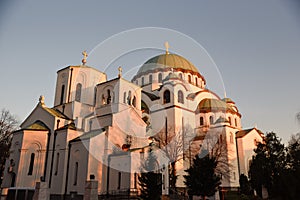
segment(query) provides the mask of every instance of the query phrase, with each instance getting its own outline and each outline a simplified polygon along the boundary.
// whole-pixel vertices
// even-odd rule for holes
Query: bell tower
[[[94,106],[95,102],[96,86],[98,84],[106,81],[106,74],[86,65],[87,59],[87,54],[85,50],[82,54],[83,54],[82,64],[75,66],[69,66],[57,71],[57,75],[56,88],[54,100],[54,106],[69,117],[71,116],[75,116],[69,112],[74,110],[74,104],[80,104],[88,106]]]

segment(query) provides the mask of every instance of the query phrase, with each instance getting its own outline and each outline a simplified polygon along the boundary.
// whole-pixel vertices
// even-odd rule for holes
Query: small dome
[[[183,57],[176,54],[161,54],[150,59],[142,65],[137,74],[137,76],[140,74],[145,73],[149,71],[154,71],[158,69],[164,70],[167,69],[173,69],[177,71],[190,71],[188,72],[199,74],[198,70],[193,64]]]

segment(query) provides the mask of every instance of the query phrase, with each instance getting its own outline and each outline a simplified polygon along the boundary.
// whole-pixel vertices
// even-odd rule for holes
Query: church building
[[[222,179],[221,188],[228,190],[237,190],[239,186],[239,174],[247,175],[257,141],[262,141],[263,134],[256,128],[242,130],[241,115],[234,101],[226,97],[222,98],[206,87],[206,81],[198,68],[182,56],[170,53],[168,48],[165,53],[156,56],[146,61],[131,80],[127,80],[122,77],[122,67],[116,68],[119,75],[109,81],[105,73],[87,65],[87,55],[85,51],[81,65],[68,66],[57,71],[57,79],[53,106],[48,107],[44,102],[45,97],[41,96],[36,106],[26,119],[22,122],[20,130],[14,131],[9,160],[7,159],[2,191],[3,195],[11,195],[10,199],[15,199],[21,195],[33,196],[37,183],[42,183],[48,192],[48,199],[69,199],[75,195],[80,199],[84,199],[86,183],[91,180],[97,183],[97,192],[99,196],[119,194],[129,191],[131,195],[138,195],[140,191],[138,176],[143,170],[143,164],[147,158],[149,150],[153,151],[157,159],[157,166],[153,170],[161,175],[162,195],[167,196],[171,193],[169,180],[170,170],[175,169],[178,176],[176,186],[179,191],[184,191],[184,170],[190,167],[195,155],[214,154],[219,153],[225,163],[218,172]]]

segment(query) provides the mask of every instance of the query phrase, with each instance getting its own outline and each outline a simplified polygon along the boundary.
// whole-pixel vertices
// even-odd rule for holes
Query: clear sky
[[[95,46],[112,35],[129,29],[145,27],[159,27],[172,29],[183,33],[194,39],[204,47],[216,63],[222,76],[228,97],[232,98],[236,103],[242,115],[243,128],[256,126],[264,132],[273,130],[285,141],[289,139],[290,135],[299,132],[300,126],[296,119],[296,113],[300,111],[300,4],[291,0],[211,1],[106,1],[81,1],[77,0],[67,1],[40,1],[36,0],[12,1],[5,0],[0,2],[0,58],[1,62],[0,83],[1,91],[0,108],[6,108],[18,116],[20,121],[24,120],[36,105],[41,94],[45,95],[47,105],[52,107],[57,70],[66,66],[80,64],[83,50],[91,51]],[[199,67],[200,73],[205,70]]]

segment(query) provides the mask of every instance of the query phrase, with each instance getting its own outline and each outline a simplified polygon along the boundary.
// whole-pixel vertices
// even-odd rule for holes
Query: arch
[[[183,80],[183,76],[182,73],[179,73],[179,77],[182,81]]]
[[[169,90],[165,90],[163,94],[163,102],[164,104],[169,103],[170,103],[170,91]]]
[[[143,87],[145,83],[144,82],[144,77],[142,77],[141,81],[142,79],[142,85]]]
[[[132,104],[135,108],[136,106],[136,96],[134,96],[132,102]]]
[[[76,86],[75,101],[81,102],[79,101],[81,101],[81,96],[82,84],[80,83],[79,82]]]
[[[62,104],[64,100],[65,87],[64,83],[61,88],[61,93],[60,100],[60,104]]]
[[[161,83],[162,83],[162,74],[160,72],[158,75],[158,82]]]
[[[231,125],[231,117],[228,117],[229,125]]]
[[[213,124],[214,123],[214,119],[213,116],[210,116],[209,118],[210,124]]]
[[[131,105],[131,91],[128,92],[127,103],[129,105]]]
[[[202,117],[200,117],[200,126],[203,126],[204,124],[204,118]]]
[[[184,96],[182,91],[180,89],[178,92],[178,103],[180,103],[184,104]]]
[[[188,75],[188,82],[191,83],[192,82],[191,79],[191,75]]]
[[[110,89],[107,89],[107,102],[106,100],[107,104],[109,104],[111,103],[111,93]]]
[[[149,83],[151,84],[153,80],[153,77],[151,73],[149,76]]]
[[[30,160],[29,168],[28,171],[28,175],[32,175],[33,171],[35,157],[35,153],[31,153]]]
[[[126,90],[123,95],[123,103],[126,104],[126,96],[127,98],[126,94]]]

